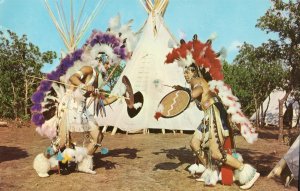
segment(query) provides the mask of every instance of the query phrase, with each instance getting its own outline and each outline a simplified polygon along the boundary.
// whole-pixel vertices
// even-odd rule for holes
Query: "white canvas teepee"
[[[168,1],[154,1],[153,5],[151,1],[146,1],[145,7],[149,14],[149,16],[144,26],[141,31],[140,38],[133,53],[131,60],[127,64],[112,93],[113,94],[117,92],[122,82],[122,76],[126,75],[130,81],[134,92],[140,91],[143,95],[144,101],[141,111],[135,117],[130,118],[127,112],[127,106],[124,100],[119,100],[112,104],[111,108],[106,107],[107,113],[106,117],[98,117],[97,120],[100,125],[113,126],[129,132],[135,132],[142,129],[161,129],[184,130],[195,130],[203,118],[202,112],[198,110],[194,103],[190,104],[189,108],[179,115],[173,118],[161,118],[157,121],[154,116],[160,101],[166,94],[174,90],[169,87],[161,85],[177,85],[186,86],[185,80],[183,76],[183,71],[175,64],[164,64],[167,54],[172,49],[168,46],[171,44],[176,45],[177,43],[165,25],[162,17],[167,7]]]
[[[263,107],[264,111],[267,107],[268,108],[266,114],[265,120],[265,124],[270,125],[278,125],[279,119],[279,100],[283,98],[285,95],[285,91],[281,90],[275,90],[271,92],[271,94],[265,100],[263,103]],[[294,127],[296,124],[297,120],[299,116],[299,106],[298,102],[295,102],[294,98],[291,96],[289,96],[287,100],[286,105],[292,104],[293,109],[293,113],[292,126]],[[251,116],[250,120],[256,121],[256,115],[255,113]],[[285,114],[285,112],[287,108],[285,106],[283,111]]]

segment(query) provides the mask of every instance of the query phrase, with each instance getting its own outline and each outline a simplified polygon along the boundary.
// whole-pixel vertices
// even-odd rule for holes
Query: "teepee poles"
[[[78,44],[82,38],[87,29],[98,13],[103,6],[104,4],[104,0],[99,0],[94,9],[90,15],[84,20],[82,20],[82,16],[86,5],[87,0],[84,0],[80,9],[79,10],[78,18],[75,18],[73,2],[73,0],[69,0],[69,9],[70,7],[69,14],[69,18],[66,17],[66,12],[63,6],[63,1],[61,0],[56,0],[55,3],[55,7],[57,14],[55,15],[48,1],[49,0],[44,0],[46,8],[59,34],[62,39],[64,44],[69,52],[71,52],[75,50]]]
[[[140,0],[141,3],[144,8],[147,12],[148,14],[152,12],[157,11],[163,16],[164,16],[164,14],[168,5],[169,1],[170,0],[154,0],[154,4],[151,0]]]
[[[83,35],[86,31],[91,22],[92,22],[98,13],[98,11],[99,13],[102,7],[103,9],[104,2],[106,1],[102,0],[98,2],[95,8],[91,14],[86,21],[87,22],[84,22],[81,31],[79,28],[77,35],[77,39],[75,43],[79,43],[79,42]]]

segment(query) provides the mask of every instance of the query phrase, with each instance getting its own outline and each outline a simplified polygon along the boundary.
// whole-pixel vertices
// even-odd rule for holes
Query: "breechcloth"
[[[87,132],[92,131],[98,128],[93,116],[88,111],[86,107],[86,100],[83,96],[83,99],[79,100],[76,96],[74,92],[68,89],[66,93],[59,104],[57,113],[58,115],[58,135],[60,139],[62,144],[64,143],[68,143],[69,141],[69,132]]]
[[[212,149],[217,149],[221,152],[222,156],[221,160],[219,161],[214,161],[218,164],[216,165],[222,165],[225,161],[226,163],[226,152],[225,152],[223,147],[224,143],[224,141],[230,134],[230,127],[228,119],[227,113],[223,105],[218,99],[217,97],[213,97],[206,102],[202,104],[201,103],[201,107],[204,112],[204,117],[202,122],[198,127],[195,133],[198,138],[200,139],[201,145],[201,150],[206,151],[208,151],[208,157],[212,151]],[[212,147],[211,142],[213,137],[211,136],[214,136],[214,138],[218,147]],[[209,157],[208,161],[211,161],[211,157]]]

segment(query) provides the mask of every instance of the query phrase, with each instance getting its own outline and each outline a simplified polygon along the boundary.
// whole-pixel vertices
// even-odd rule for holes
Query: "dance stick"
[[[174,88],[173,86],[167,85],[165,84],[161,84],[164,86]]]
[[[72,85],[74,84],[69,84],[62,82],[54,80],[46,79],[34,76],[28,75],[26,76],[37,79],[49,81],[65,85],[74,87],[78,88],[81,86]],[[106,92],[100,91],[102,93],[106,95],[110,95],[115,96],[117,95],[113,95]],[[119,98],[124,97],[126,99],[131,99],[124,96],[116,96]],[[85,90],[87,89],[81,88]]]

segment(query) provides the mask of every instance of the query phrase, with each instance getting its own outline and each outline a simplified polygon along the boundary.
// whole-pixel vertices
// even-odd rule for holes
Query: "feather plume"
[[[175,48],[176,46],[176,45],[173,39],[170,38],[168,41],[168,48]]]
[[[197,163],[190,165],[190,168],[189,166],[188,170],[192,175],[195,175],[197,173],[203,173],[206,168],[201,164],[195,164]]]
[[[209,40],[213,40],[212,41],[216,39],[217,38],[217,34],[218,33],[214,32],[209,36]]]
[[[115,15],[117,16],[111,18],[109,21],[109,28],[112,30],[114,30],[120,27],[121,23],[120,25],[120,14]]]
[[[219,179],[219,174],[217,170],[206,169],[203,173],[199,179],[196,180],[200,181],[204,181],[205,185],[215,186]]]
[[[227,51],[225,47],[222,47],[220,51],[218,53],[218,58],[222,60],[226,58],[227,56]]]
[[[253,132],[255,132],[254,128],[252,128],[252,125],[246,116],[242,113],[241,109],[241,105],[238,101],[238,98],[232,94],[232,92],[229,86],[227,86],[224,82],[220,80],[216,81],[217,80],[213,80],[209,82],[210,90],[216,92],[217,89],[218,95],[221,99],[224,105],[228,107],[227,113],[231,114],[231,118],[232,122],[239,124],[240,124],[241,128],[240,130],[242,135],[246,140],[250,144],[257,140],[257,134]]]
[[[142,103],[140,102],[136,103],[132,106],[136,109],[136,110],[141,107],[142,107]]]

